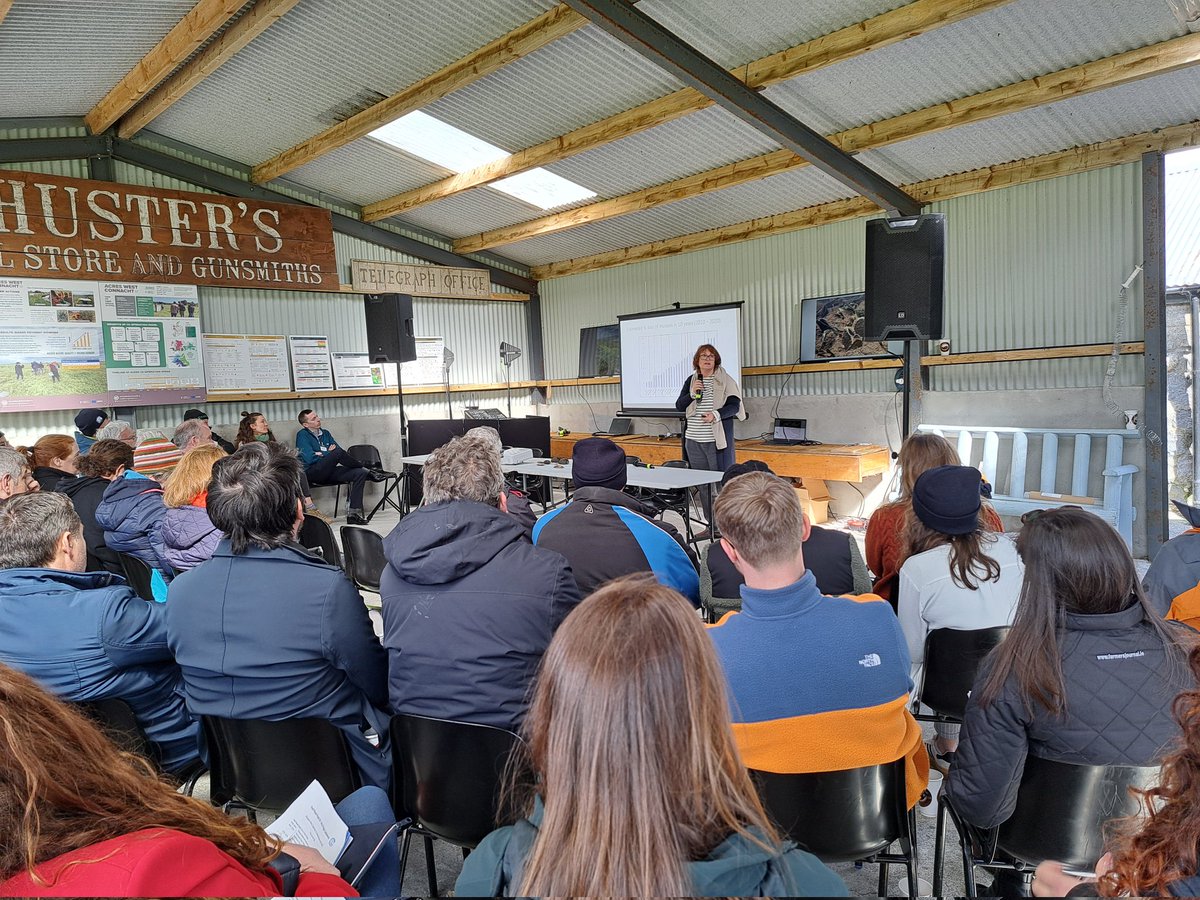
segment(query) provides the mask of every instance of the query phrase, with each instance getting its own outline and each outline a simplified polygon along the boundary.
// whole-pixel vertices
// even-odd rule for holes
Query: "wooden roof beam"
[[[92,134],[104,132],[145,97],[186,59],[224,26],[235,13],[245,5],[245,0],[199,0],[195,6],[85,115],[84,122]]]
[[[137,133],[169,108],[293,8],[300,0],[259,0],[256,4],[145,99],[120,121],[117,131],[118,136],[126,139]]]
[[[1200,63],[1200,32],[1088,63],[843,131],[830,137],[830,141],[848,153],[874,149],[959,126],[1018,112],[1067,98],[1182,69]],[[455,252],[468,253],[565,230],[700,195],[806,166],[806,161],[787,150],[780,150],[617,197],[456,240]]]
[[[1138,161],[1146,152],[1165,152],[1200,146],[1200,121],[1184,124],[921,182],[904,186],[912,196],[927,203]],[[532,267],[531,274],[538,281],[671,256],[875,214],[878,207],[862,198],[851,198],[682,236],[579,258]]]
[[[256,183],[267,182],[368,134],[378,128],[472,83],[586,25],[588,20],[561,4],[416,83],[254,167],[251,179]]]
[[[517,152],[505,158],[363,207],[368,221],[376,221],[530,169],[547,165],[604,145],[711,106],[712,100],[692,88],[686,88]],[[752,88],[760,89],[942,27],[1005,4],[1012,0],[918,0],[912,3],[730,70]]]
[[[14,0],[0,0],[0,23],[2,23],[12,6]]]

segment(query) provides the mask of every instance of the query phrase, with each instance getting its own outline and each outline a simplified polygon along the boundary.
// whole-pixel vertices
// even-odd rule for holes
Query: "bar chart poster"
[[[298,336],[292,335],[288,338],[295,391],[318,391],[334,389],[333,370],[330,355],[327,336]]]

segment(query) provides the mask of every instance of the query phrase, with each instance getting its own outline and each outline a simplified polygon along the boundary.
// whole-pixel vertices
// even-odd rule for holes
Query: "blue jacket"
[[[699,579],[694,555],[675,531],[650,519],[649,509],[624,492],[602,487],[587,486],[577,489],[571,502],[544,515],[537,521],[532,533],[534,544],[562,553],[571,565],[581,596],[587,596],[608,580],[637,572],[652,572],[659,582],[680,592],[695,605],[699,605]]]
[[[130,705],[139,723],[160,752],[164,770],[179,771],[199,758],[199,729],[185,708],[180,671],[167,644],[165,608],[139,599],[119,576],[101,572],[77,573],[41,568],[0,570],[0,661],[32,676],[57,695],[72,702],[120,698]]]
[[[162,499],[163,489],[157,482],[133,471],[127,471],[122,478],[114,479],[105,490],[96,512],[96,522],[104,532],[104,544],[112,551],[129,554],[140,559],[157,572],[170,574],[171,570],[161,539],[159,524],[167,511]],[[165,600],[165,581],[160,585],[161,575],[155,581],[155,600]]]
[[[366,783],[387,788],[390,774],[390,749],[387,742],[387,658],[376,637],[361,596],[343,573],[295,545],[268,550],[256,547],[234,556],[229,540],[220,540],[211,559],[177,577],[171,582],[167,616],[167,640],[182,670],[188,708],[195,714],[241,719],[325,718],[343,730]],[[364,737],[363,728],[372,727],[382,740],[378,749]]]
[[[168,508],[160,523],[160,536],[165,560],[175,571],[180,572],[193,568],[211,557],[218,543],[225,536],[212,522],[205,508],[190,505],[176,508]]]
[[[309,467],[319,460],[329,448],[335,445],[340,447],[329,431],[321,428],[316,436],[309,428],[301,427],[296,436],[295,442],[297,450],[305,468]]]
[[[73,436],[79,451],[80,455],[86,454],[97,441],[94,437],[87,437],[76,429]]]
[[[385,645],[389,658],[389,693],[394,712],[466,721],[516,730],[529,706],[527,695],[544,652],[556,628],[581,599],[567,560],[557,552],[533,546],[523,526],[498,508],[470,501],[448,501],[421,507],[404,517],[383,543],[388,562],[381,579]]]

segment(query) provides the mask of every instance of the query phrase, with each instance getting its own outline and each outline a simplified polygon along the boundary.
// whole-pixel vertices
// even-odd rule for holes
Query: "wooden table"
[[[889,454],[886,448],[874,445],[775,446],[752,439],[735,441],[735,459],[740,463],[754,458],[765,463],[777,474],[784,477],[856,482],[888,472]],[[646,435],[629,435],[610,438],[630,456],[637,456],[645,463],[659,465],[669,460],[683,458],[681,441],[677,438],[661,439]],[[586,433],[574,433],[564,436],[551,435],[551,455],[557,458],[571,458],[575,441],[591,436]]]

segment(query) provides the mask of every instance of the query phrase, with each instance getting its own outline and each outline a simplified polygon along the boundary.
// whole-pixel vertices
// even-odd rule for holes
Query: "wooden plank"
[[[1146,152],[1166,152],[1200,145],[1200,121],[1196,121],[1022,160],[1015,161],[903,186],[907,193],[924,202],[948,199],[1136,161]],[[862,198],[853,198],[787,212],[695,233],[531,268],[532,277],[542,280],[650,260],[876,214],[878,208]]]
[[[486,296],[472,298],[483,301],[512,302],[529,302],[530,298],[529,294],[523,293],[514,293],[492,292]],[[341,293],[353,293],[361,296],[363,292],[355,288],[349,284],[342,283],[337,290]],[[432,298],[422,298],[425,299],[451,299],[449,298]]]
[[[1200,32],[937,105],[830,135],[829,140],[847,152],[871,149],[1024,110],[1079,95],[1186,68],[1200,62]],[[809,165],[804,159],[786,150],[780,150],[616,197],[509,226],[457,239],[454,245],[456,253],[473,252],[562,231],[746,183]]]
[[[883,473],[888,469],[889,454],[886,448],[875,446],[853,446],[825,445],[818,447],[774,447],[758,441],[737,441],[735,445],[735,460],[739,462],[755,459],[765,462],[778,476],[798,478],[815,478],[828,481],[860,482],[869,477]]]
[[[300,0],[259,0],[201,52],[191,59],[121,120],[116,133],[121,138],[128,139],[168,109],[206,78],[293,8]]]
[[[206,403],[226,402],[262,402],[279,400],[349,398],[358,397],[396,397],[397,393],[394,388],[374,388],[359,390],[339,390],[291,392],[244,392],[208,393]],[[453,393],[491,392],[505,390],[510,386],[504,383],[487,383],[483,384],[452,384],[449,389]],[[445,387],[441,385],[406,387],[402,390],[404,395],[431,394],[444,393]],[[539,387],[542,383],[535,381],[512,382],[511,388],[515,390]]]
[[[104,132],[124,114],[140,101],[186,59],[224,26],[235,13],[245,5],[244,0],[200,0],[197,4],[85,115],[84,121],[90,132],[96,134]]]
[[[0,0],[0,23],[2,23],[12,6],[14,0]]]
[[[533,52],[587,24],[586,18],[561,4],[410,86],[254,167],[251,179],[258,184],[269,181],[297,168],[324,154],[365,136],[377,128],[466,86]]]
[[[693,89],[686,88],[522,150],[500,160],[391,197],[363,208],[366,221],[381,219],[539,166],[545,166],[711,106],[713,101]],[[909,4],[729,70],[752,88],[760,89],[929,31],[1003,5],[1011,0],[918,0]]]
[[[1001,362],[1106,356],[1112,352],[1112,344],[1094,344],[1062,347],[1020,349],[954,354],[948,356],[934,355],[921,357],[921,364],[930,366]],[[1134,355],[1144,353],[1144,342],[1126,342],[1119,345],[1119,355]]]

